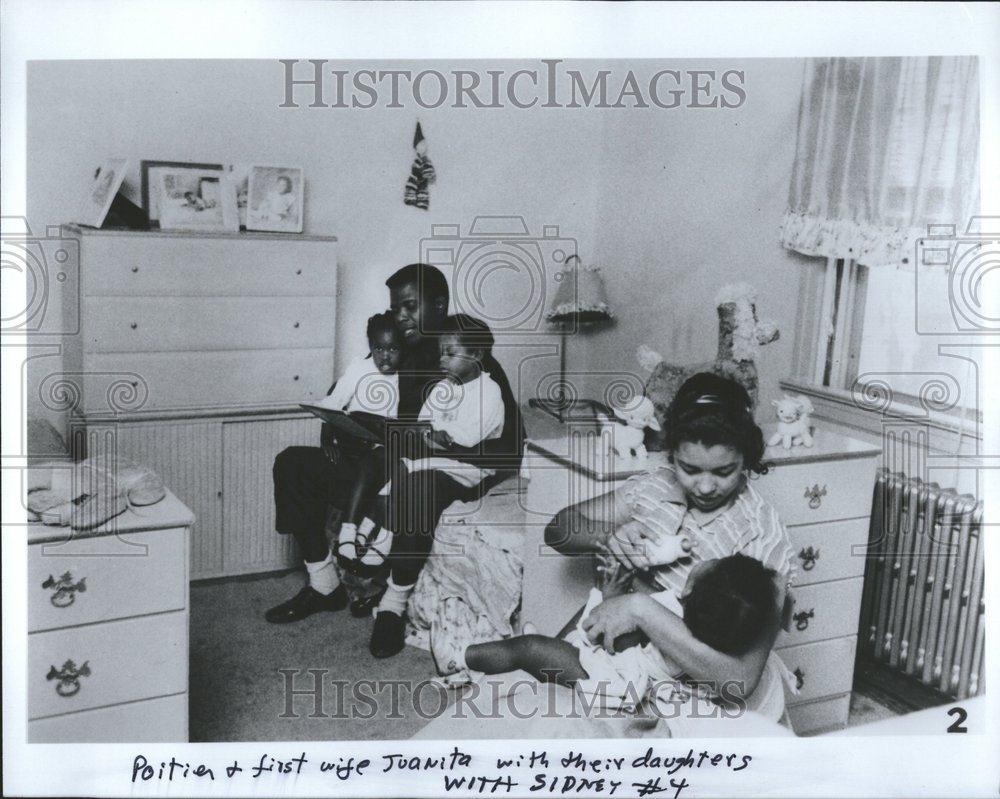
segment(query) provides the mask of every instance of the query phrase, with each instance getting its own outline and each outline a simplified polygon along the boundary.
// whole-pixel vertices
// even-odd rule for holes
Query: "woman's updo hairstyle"
[[[712,373],[697,373],[683,383],[668,408],[666,422],[666,443],[669,451],[675,451],[682,442],[696,442],[705,446],[724,445],[733,447],[743,455],[744,467],[755,474],[764,474],[768,469],[762,462],[765,446],[763,433],[754,420],[751,400],[743,386],[731,379]]]

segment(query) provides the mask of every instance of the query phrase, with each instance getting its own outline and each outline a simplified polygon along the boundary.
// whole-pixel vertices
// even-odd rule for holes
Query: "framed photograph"
[[[145,160],[140,163],[140,181],[142,206],[151,228],[159,227],[160,215],[159,196],[160,176],[168,171],[174,174],[182,174],[201,175],[222,172],[224,168],[222,164],[214,164],[166,161]]]
[[[303,232],[303,222],[304,174],[300,167],[251,166],[249,175],[248,188],[247,230],[286,232]]]
[[[101,227],[116,195],[123,182],[128,163],[127,159],[109,159],[95,170],[92,181],[78,216],[77,223],[96,228]]]
[[[158,183],[159,227],[166,230],[237,232],[239,228],[235,188],[231,179],[223,173],[200,174],[192,170],[167,170],[160,171]]]

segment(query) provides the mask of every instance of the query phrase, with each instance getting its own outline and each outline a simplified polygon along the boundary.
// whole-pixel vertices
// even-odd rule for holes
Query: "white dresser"
[[[83,532],[37,524],[28,526],[28,657],[27,678],[28,739],[30,743],[188,741],[188,559],[191,512],[170,492],[158,504],[129,510],[92,531]]]
[[[80,335],[68,341],[65,374],[40,385],[43,394],[73,399],[73,454],[114,448],[119,455],[149,464],[194,512],[197,521],[192,530],[191,578],[201,578],[273,570],[293,564],[293,541],[274,533],[271,469],[275,455],[288,445],[318,443],[320,423],[297,407],[299,402],[323,397],[333,380],[337,274],[335,238],[282,234],[203,234],[90,230],[68,225],[62,234],[79,239]]]
[[[869,522],[878,448],[827,430],[819,430],[812,449],[769,448],[765,457],[775,465],[767,475],[755,479],[755,485],[775,506],[788,531],[798,559],[798,572],[792,590],[795,606],[790,631],[780,633],[775,649],[799,682],[799,694],[786,696],[796,734],[816,733],[846,725],[852,684]],[[593,582],[590,559],[565,557],[544,544],[544,528],[556,512],[569,505],[607,493],[637,471],[636,463],[604,458],[591,423],[559,425],[537,411],[526,412],[529,437],[526,459],[530,480],[525,500],[529,519],[525,541],[522,620],[533,622],[542,634],[556,634],[581,607]],[[644,469],[664,462],[663,453],[652,453]]]

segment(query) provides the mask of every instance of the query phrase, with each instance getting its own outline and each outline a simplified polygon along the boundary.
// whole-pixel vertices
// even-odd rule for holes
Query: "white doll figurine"
[[[813,447],[812,429],[810,415],[814,410],[809,399],[801,395],[784,395],[781,399],[772,401],[776,408],[776,414],[779,420],[777,430],[768,442],[769,447],[779,445],[788,450],[797,445],[808,447]]]
[[[622,457],[632,457],[642,460],[647,457],[647,451],[644,445],[645,431],[647,427],[655,431],[661,430],[652,401],[646,396],[633,398],[625,404],[612,406],[612,410],[619,421],[613,420],[602,414],[598,416],[603,424],[611,429],[610,445],[615,454]]]

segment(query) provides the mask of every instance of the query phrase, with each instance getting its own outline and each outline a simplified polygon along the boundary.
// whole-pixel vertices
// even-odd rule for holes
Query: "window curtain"
[[[951,224],[961,233],[979,207],[979,105],[977,61],[975,57],[917,57],[909,58],[844,58],[810,59],[806,65],[798,125],[798,139],[788,205],[780,233],[783,246],[807,255],[852,259],[867,266],[913,266],[916,240],[927,232],[927,224]]]

